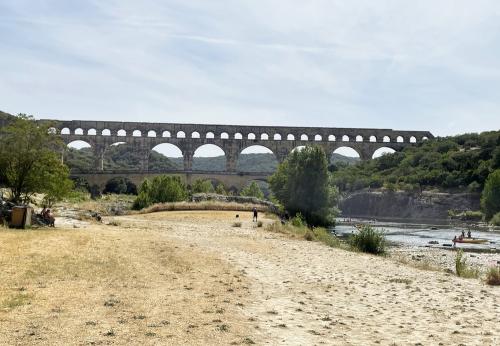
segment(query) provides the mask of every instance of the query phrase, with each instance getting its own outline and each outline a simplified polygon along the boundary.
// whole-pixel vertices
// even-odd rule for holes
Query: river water
[[[338,222],[334,229],[335,233],[340,236],[347,236],[358,229],[354,226],[359,223],[365,224],[369,223],[375,228],[383,232],[389,242],[399,245],[446,248],[450,248],[453,244],[452,240],[456,234],[457,238],[461,233],[463,229],[467,235],[468,226],[446,225],[430,225],[415,223],[387,222],[376,222],[364,220],[353,220],[348,223]],[[477,229],[471,228],[472,238],[488,239],[488,243],[478,244],[469,244],[457,243],[456,248],[483,250],[493,250],[500,251],[500,231],[490,231],[486,229]]]

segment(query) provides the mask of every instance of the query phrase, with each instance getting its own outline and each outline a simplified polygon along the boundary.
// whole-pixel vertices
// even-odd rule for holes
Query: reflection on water
[[[468,228],[449,225],[440,225],[431,227],[427,225],[412,224],[393,222],[370,222],[371,225],[378,230],[383,230],[386,235],[386,239],[391,242],[402,245],[423,246],[450,247],[453,245],[452,239],[459,236],[463,229],[467,234]],[[488,242],[483,244],[469,244],[457,243],[457,248],[484,249],[491,249],[500,250],[500,232],[496,232],[484,230],[477,230],[471,229],[473,239],[474,238],[488,239]],[[356,226],[349,224],[338,224],[334,229],[337,235],[342,236],[348,235],[356,231]],[[359,223],[366,223],[366,221],[359,220]]]

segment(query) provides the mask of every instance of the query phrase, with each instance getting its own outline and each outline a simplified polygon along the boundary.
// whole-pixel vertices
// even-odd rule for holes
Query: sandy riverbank
[[[380,344],[385,345],[492,345],[500,343],[500,288],[488,286],[476,279],[461,279],[445,272],[420,270],[393,260],[328,248],[322,244],[292,239],[254,227],[249,214],[240,212],[241,228],[232,227],[235,212],[168,212],[112,218],[117,226],[80,223],[76,229],[67,224],[56,230],[22,232],[0,231],[0,344],[225,344],[360,345]]]

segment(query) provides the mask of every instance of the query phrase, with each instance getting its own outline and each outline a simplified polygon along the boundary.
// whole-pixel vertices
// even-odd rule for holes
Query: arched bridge
[[[238,157],[245,148],[257,145],[270,149],[274,154],[278,162],[282,162],[293,149],[308,144],[314,144],[322,147],[329,157],[332,152],[341,147],[348,147],[354,149],[362,160],[370,160],[377,149],[385,147],[398,151],[406,147],[434,137],[429,131],[402,131],[387,129],[347,128],[307,127],[217,125],[199,124],[89,121],[62,121],[45,119],[40,122],[50,122],[54,132],[60,133],[63,140],[68,143],[78,140],[86,141],[93,148],[95,156],[94,171],[104,171],[104,154],[107,148],[116,143],[126,143],[135,151],[140,154],[140,166],[137,171],[147,172],[150,152],[156,146],[167,142],[178,147],[182,153],[184,171],[192,171],[193,155],[198,148],[207,144],[213,144],[222,149],[226,157],[226,172],[235,172]]]

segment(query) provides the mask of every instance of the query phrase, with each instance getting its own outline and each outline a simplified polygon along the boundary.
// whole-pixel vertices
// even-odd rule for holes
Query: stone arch
[[[300,137],[300,140],[303,141],[308,141],[309,139],[307,135],[306,134],[302,134]]]
[[[58,132],[58,130],[54,127],[50,127],[47,132],[50,134],[57,134]]]
[[[254,133],[249,133],[247,137],[247,139],[251,140],[255,140],[256,138],[256,137]]]
[[[183,154],[181,149],[177,146],[171,143],[160,143],[153,147],[151,150],[148,162],[148,169],[154,171],[183,170]]]
[[[262,133],[260,137],[261,140],[269,140],[269,135],[265,133]]]
[[[350,140],[349,136],[345,135],[342,136],[342,141],[345,142],[349,142]]]
[[[125,137],[127,134],[125,130],[123,129],[121,129],[117,131],[117,136],[121,137]]]
[[[98,135],[97,134],[96,129],[92,128],[87,131],[87,135],[94,136]]]
[[[229,134],[227,132],[223,132],[220,134],[220,138],[223,139],[229,139]]]
[[[404,141],[404,138],[401,136],[397,136],[396,142],[401,143],[405,142]]]
[[[61,128],[60,134],[63,135],[70,135],[71,133],[70,129],[66,127],[62,129]]]
[[[298,151],[300,151],[306,147],[305,145],[301,145],[297,146],[291,150],[291,152]]]
[[[322,136],[318,134],[316,134],[314,138],[314,141],[322,141]]]
[[[377,140],[376,136],[372,135],[369,137],[369,142],[377,142]]]
[[[276,141],[281,141],[282,139],[281,134],[277,133],[275,135],[274,133],[273,139]]]
[[[243,139],[243,135],[240,133],[235,133],[234,138],[234,139],[241,140]]]
[[[329,135],[328,137],[328,141],[336,141],[336,137],[333,135]]]
[[[77,135],[83,135],[84,133],[83,129],[81,128],[77,128],[76,130],[75,128],[74,134]]]
[[[236,163],[236,171],[241,172],[274,172],[276,169],[278,164],[278,160],[273,150],[268,147],[264,145],[250,145],[241,150],[238,156],[238,159]],[[272,154],[272,157],[269,155]]]
[[[349,146],[342,146],[337,148],[332,152],[331,159],[332,162],[339,161],[349,161],[353,159],[355,159],[359,160],[361,157],[360,153],[355,149]],[[340,157],[333,154],[336,154],[341,155]]]
[[[199,139],[200,137],[200,133],[196,131],[195,131],[191,133],[191,138],[195,138]]]
[[[108,129],[104,129],[101,131],[101,135],[104,136],[111,136],[111,131]]]
[[[157,137],[156,131],[152,130],[149,130],[147,133],[147,137]]]
[[[417,141],[415,136],[411,136],[409,140],[410,143],[416,143]]]
[[[210,139],[214,139],[215,137],[214,133],[210,131],[206,133],[205,138]]]
[[[63,154],[63,161],[67,162],[76,163],[76,165],[72,165],[74,170],[82,172],[88,172],[92,171],[96,168],[95,155],[92,144],[86,141],[82,140],[74,140],[66,144],[66,149]]]
[[[171,135],[170,131],[165,130],[165,131],[162,132],[162,138],[170,138],[171,136]]]
[[[357,135],[356,138],[356,142],[363,142],[364,139],[363,138],[361,135]]]
[[[390,143],[391,141],[389,136],[384,136],[383,138],[383,142],[386,143]]]
[[[74,140],[66,144],[66,146],[69,148],[70,148],[78,150],[86,148],[91,148],[92,146],[90,143],[84,140]]]
[[[377,158],[384,155],[391,154],[395,153],[397,151],[393,149],[388,147],[381,147],[374,151],[374,152],[372,155],[372,159]]]
[[[178,131],[176,135],[176,138],[186,138],[185,132],[183,131]]]
[[[288,134],[287,136],[287,140],[293,141],[294,139],[295,141],[295,136],[292,134]]]
[[[226,171],[227,159],[224,150],[220,147],[214,144],[205,144],[197,147],[193,154],[193,160],[192,171]]]
[[[134,130],[132,134],[133,137],[140,137],[142,136],[142,132],[139,130]]]
[[[422,139],[422,141],[427,141],[429,138],[427,136],[423,136]]]

